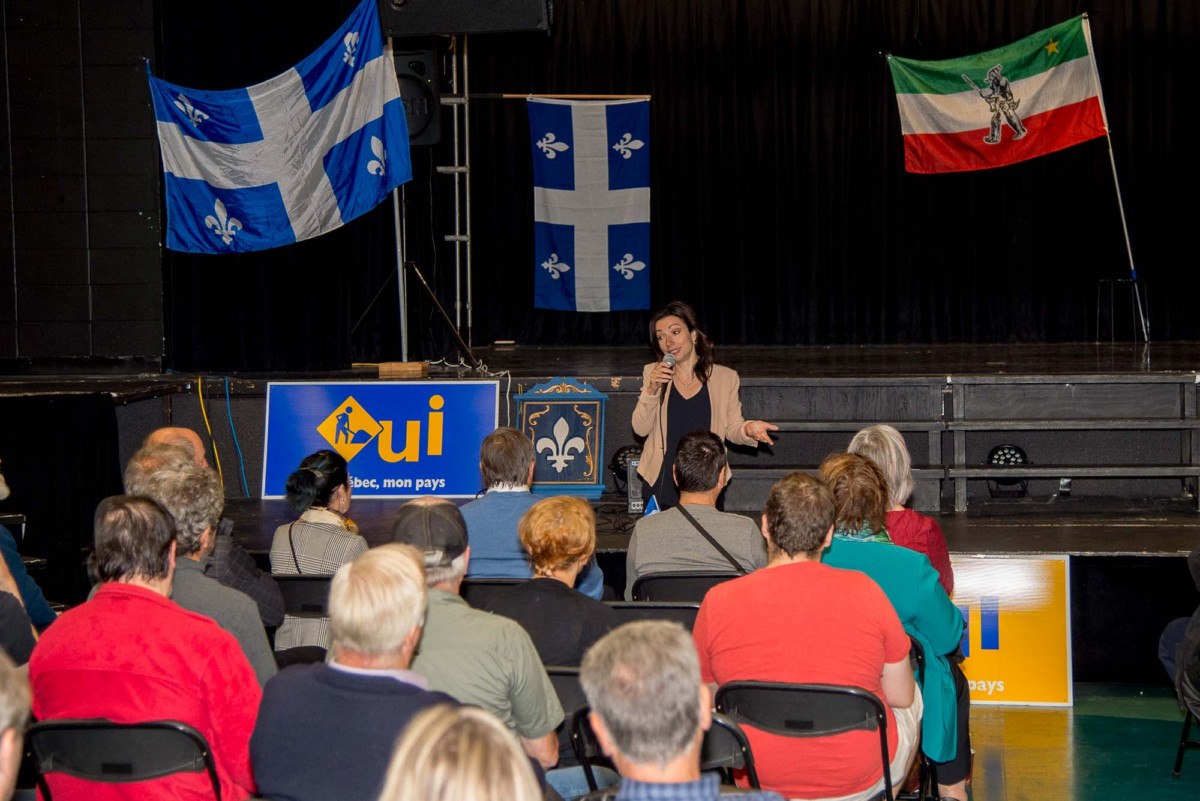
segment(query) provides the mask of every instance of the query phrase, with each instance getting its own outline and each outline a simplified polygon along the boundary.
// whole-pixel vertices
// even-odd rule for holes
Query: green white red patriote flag
[[[964,58],[935,61],[919,61],[892,56],[888,58],[899,107],[907,172],[928,173],[976,170],[1002,166],[1041,156],[1106,134],[1107,126],[1086,14],[1031,35],[1008,46]]]

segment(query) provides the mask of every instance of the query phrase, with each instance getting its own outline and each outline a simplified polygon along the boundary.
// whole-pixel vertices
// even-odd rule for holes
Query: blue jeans
[[[567,801],[571,801],[590,792],[582,766],[576,766],[554,769],[546,772],[546,781],[551,786]],[[611,770],[603,767],[594,767],[593,771],[599,790],[619,783],[620,779],[619,775]]]

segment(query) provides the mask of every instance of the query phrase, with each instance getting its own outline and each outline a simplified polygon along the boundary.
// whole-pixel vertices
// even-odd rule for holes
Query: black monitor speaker
[[[384,35],[395,37],[534,31],[548,31],[551,21],[551,0],[380,0],[380,12]]]
[[[410,146],[436,145],[441,139],[440,75],[438,55],[431,40],[424,40],[416,44],[427,45],[419,49],[406,49],[402,45],[415,44],[409,42],[395,43],[393,53],[398,81],[409,133]]]

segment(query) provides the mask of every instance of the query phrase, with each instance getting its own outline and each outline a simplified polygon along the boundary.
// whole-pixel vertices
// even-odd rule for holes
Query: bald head
[[[208,467],[204,443],[198,434],[190,429],[181,427],[164,427],[156,430],[147,437],[143,445],[152,445],[165,444],[188,448],[197,466]]]

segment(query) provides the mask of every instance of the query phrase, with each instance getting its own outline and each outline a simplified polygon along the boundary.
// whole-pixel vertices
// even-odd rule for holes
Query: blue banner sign
[[[474,497],[481,488],[479,453],[482,440],[497,427],[499,387],[496,381],[414,382],[372,382],[356,383],[268,383],[266,417],[262,498],[284,498],[286,481],[305,456],[323,449],[335,450],[348,460],[353,492],[357,497],[404,498],[419,496]]]

